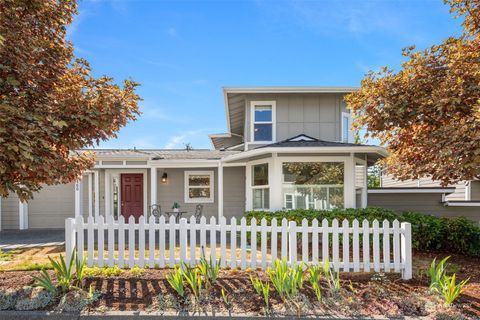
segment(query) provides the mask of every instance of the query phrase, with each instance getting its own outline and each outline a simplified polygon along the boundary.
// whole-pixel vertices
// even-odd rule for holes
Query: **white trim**
[[[82,209],[83,211],[82,205],[83,191],[82,193],[83,186],[82,179],[78,180],[76,180],[74,185],[75,197],[75,216],[76,218],[82,216],[83,214]]]
[[[265,143],[271,143],[276,141],[276,101],[273,100],[269,101],[250,101],[250,138],[249,143],[256,143],[260,144]],[[272,128],[272,140],[258,141],[254,140],[254,124],[271,124]],[[270,105],[271,107],[272,118],[271,121],[255,121],[255,107],[263,105]]]
[[[341,117],[340,122],[341,126],[340,141],[344,143],[353,143],[354,141],[354,137],[352,129],[352,117],[350,113],[348,112],[341,112]],[[348,135],[346,140],[345,141],[343,136],[344,130],[344,118],[347,118],[348,126]]]
[[[467,181],[465,184],[465,201],[470,201],[471,199],[471,181]]]
[[[98,170],[95,170],[94,173],[94,211],[95,221],[98,221],[100,213],[100,200],[99,175],[100,175]]]
[[[377,146],[362,146],[354,146],[322,147],[268,147],[257,149],[250,150],[236,154],[230,155],[222,158],[222,162],[234,161],[265,154],[276,153],[313,153],[317,154],[326,153],[348,153],[348,154],[357,152],[360,153],[374,153],[378,154],[382,156],[387,156],[388,154],[385,148]]]
[[[377,194],[385,194],[406,193],[443,193],[441,194],[448,193],[453,193],[455,190],[455,188],[384,188],[382,189],[370,189],[369,188],[368,193]]]
[[[88,175],[88,215],[89,217],[93,216],[93,179],[93,175],[94,174],[90,173]]]
[[[358,90],[358,87],[347,87],[333,86],[329,87],[325,86],[316,87],[302,86],[297,87],[291,86],[284,87],[224,87],[223,89],[225,98],[228,93],[350,93]]]
[[[105,170],[105,218],[107,215],[113,215],[113,191],[112,187],[113,181],[114,176],[118,176],[119,180],[119,192],[118,197],[119,207],[118,211],[119,216],[122,214],[121,209],[121,174],[140,173],[143,175],[143,208],[144,216],[148,215],[148,184],[147,180],[148,174],[147,169],[131,168],[133,169],[115,169]]]
[[[158,171],[156,167],[152,167],[150,170],[150,206],[157,204],[157,197],[158,191],[157,193],[158,183]]]
[[[448,201],[444,202],[445,207],[446,206],[453,207],[480,207],[480,201],[473,201],[469,202],[461,201],[457,202],[453,201]]]
[[[224,194],[223,192],[224,186],[223,173],[224,175],[223,168],[221,161],[219,161],[218,168],[218,216],[219,220],[223,215],[224,207]]]
[[[148,163],[148,167],[167,168],[211,168],[218,167],[219,160],[192,159],[191,159],[170,159],[166,160],[150,160]]]
[[[28,203],[26,202],[22,202],[20,199],[19,202],[19,228],[20,230],[24,230],[28,229]]]
[[[95,165],[94,169],[127,169],[127,170],[131,168],[138,169],[149,168],[151,167],[147,164],[148,165],[139,165],[133,164],[135,165]],[[150,160],[143,160],[141,161],[146,161],[148,162]]]
[[[303,141],[316,141],[315,139],[308,136],[304,134],[302,134],[300,135],[295,137],[287,140],[288,141],[292,142]]]
[[[184,171],[184,203],[214,203],[214,194],[215,190],[214,185],[215,185],[214,178],[214,170],[210,170],[206,171]],[[210,180],[210,186],[209,184],[210,194],[210,198],[189,198],[189,189],[193,187],[189,185],[189,175],[208,175]],[[204,185],[198,188],[206,188]]]
[[[246,182],[246,207],[247,211],[253,210],[253,189],[266,189],[266,188],[270,189],[270,185],[273,185],[273,162],[273,158],[265,158],[267,159],[262,159],[251,161],[246,164],[246,175],[247,173]],[[252,179],[253,173],[253,169],[252,171],[253,166],[259,165],[262,164],[268,164],[268,178],[269,180],[267,185],[255,186],[252,185],[253,181]],[[269,190],[269,208],[264,210],[272,210],[272,190]]]

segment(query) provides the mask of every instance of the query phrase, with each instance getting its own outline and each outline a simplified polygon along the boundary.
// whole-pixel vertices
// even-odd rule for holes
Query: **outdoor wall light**
[[[161,181],[162,183],[166,183],[167,181],[167,179],[168,177],[166,172],[164,172],[162,176]]]

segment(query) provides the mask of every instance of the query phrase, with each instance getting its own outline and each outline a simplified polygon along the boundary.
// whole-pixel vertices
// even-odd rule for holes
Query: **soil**
[[[462,316],[471,319],[480,319],[480,259],[454,255],[450,259],[449,271],[457,274],[458,279],[470,278],[469,282],[461,296],[450,308],[444,307],[441,298],[427,293],[429,283],[428,268],[433,258],[442,259],[446,254],[432,253],[414,253],[414,279],[407,281],[402,280],[398,274],[366,273],[341,273],[342,290],[337,294],[332,294],[326,282],[322,282],[322,303],[317,303],[314,292],[307,281],[295,300],[285,303],[272,288],[269,314],[308,314],[342,316],[378,315],[385,316],[442,316],[455,318]],[[118,277],[88,277],[85,282],[85,289],[91,288],[102,292],[99,300],[89,307],[88,311],[93,313],[111,310],[178,311],[183,310],[220,313],[249,314],[266,314],[263,298],[256,293],[250,282],[250,276],[257,276],[264,281],[268,278],[263,271],[222,270],[215,286],[205,291],[200,302],[196,303],[191,295],[187,300],[181,300],[167,282],[166,276],[172,269],[146,269],[141,276],[126,272]],[[33,284],[33,276],[38,275],[39,271],[0,271],[0,289],[17,288]],[[227,294],[230,304],[225,304],[221,295],[222,287]]]

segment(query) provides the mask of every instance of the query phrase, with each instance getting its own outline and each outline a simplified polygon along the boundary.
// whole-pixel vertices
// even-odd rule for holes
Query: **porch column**
[[[75,181],[75,217],[78,217],[82,215],[83,214],[82,209],[82,191],[83,187],[82,180],[79,180]]]
[[[151,183],[150,190],[151,191],[150,198],[150,205],[158,204],[157,203],[157,190],[158,186],[157,169],[156,167],[152,167],[150,170],[150,185]],[[151,206],[150,209],[148,210],[151,210]]]
[[[222,217],[223,216],[224,202],[224,198],[223,191],[224,187],[223,178],[223,165],[221,161],[219,161],[218,166],[218,214],[218,218]]]
[[[368,204],[368,162],[367,155],[365,155],[365,161],[364,165],[365,169],[364,174],[364,186],[362,190],[362,208],[366,208]]]
[[[93,184],[93,173],[89,173],[88,176],[88,215],[89,217],[93,216],[93,192],[92,188]]]
[[[109,170],[105,170],[105,184],[104,188],[105,192],[104,198],[105,204],[105,208],[104,217],[111,215],[113,216],[113,212],[111,209],[111,180]]]
[[[22,202],[20,199],[19,201],[19,229],[22,230],[28,229],[28,206],[27,202]]]
[[[356,208],[356,202],[355,179],[355,163],[354,158],[352,153],[345,161],[344,176],[344,198],[345,208]]]
[[[283,209],[282,188],[282,166],[281,161],[275,152],[272,156],[271,162],[269,162],[269,172],[268,172],[270,192],[270,211],[275,211]]]
[[[98,221],[99,215],[100,202],[99,183],[99,171],[97,170],[95,170],[93,174],[94,174],[94,214],[95,218],[94,221]]]

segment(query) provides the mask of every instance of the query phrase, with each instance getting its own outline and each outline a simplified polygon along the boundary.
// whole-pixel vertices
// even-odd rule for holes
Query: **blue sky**
[[[401,48],[414,44],[423,48],[439,42],[448,36],[460,33],[460,21],[452,18],[442,0],[426,0],[278,1],[172,1],[82,0],[79,6],[79,14],[68,30],[68,37],[74,44],[77,56],[85,58],[91,63],[95,75],[107,74],[117,81],[130,77],[142,85],[138,92],[144,100],[140,104],[143,113],[137,121],[130,123],[120,131],[118,138],[101,143],[100,148],[183,148],[188,141],[196,148],[211,148],[208,134],[226,132],[226,126],[222,90],[223,86],[358,86],[365,72],[387,65],[397,68],[402,61]]]

